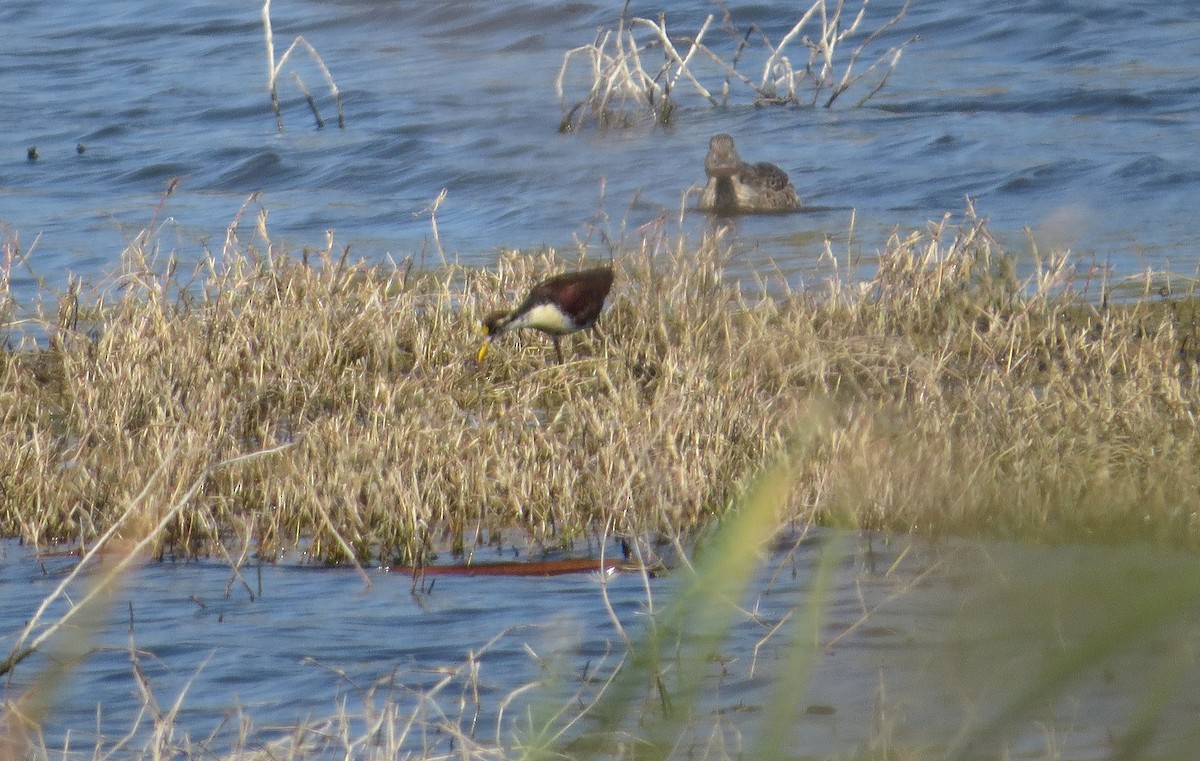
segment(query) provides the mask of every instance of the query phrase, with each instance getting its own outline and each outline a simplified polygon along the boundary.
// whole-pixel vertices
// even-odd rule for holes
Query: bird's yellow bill
[[[491,342],[490,340],[486,340],[481,346],[478,353],[477,358],[477,362],[482,362],[484,359],[489,349]]]

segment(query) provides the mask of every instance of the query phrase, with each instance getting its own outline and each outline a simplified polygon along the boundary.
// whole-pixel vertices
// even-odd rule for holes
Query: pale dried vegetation
[[[555,364],[550,343],[537,335],[507,336],[480,366],[475,360],[478,316],[515,298],[546,273],[579,266],[581,255],[507,252],[489,269],[356,264],[334,248],[293,254],[272,245],[263,210],[253,231],[233,224],[223,246],[190,271],[159,251],[149,231],[135,238],[111,279],[19,306],[8,284],[25,257],[10,237],[0,278],[10,339],[0,370],[1,533],[34,542],[81,541],[91,547],[14,639],[0,669],[6,675],[60,635],[50,663],[0,715],[0,757],[69,757],[40,737],[49,699],[87,650],[87,632],[133,565],[148,554],[219,555],[233,566],[300,547],[322,562],[428,562],[434,550],[470,551],[516,530],[540,545],[570,544],[604,532],[679,539],[722,523],[670,601],[583,678],[547,661],[545,676],[505,694],[480,697],[479,664],[491,644],[414,688],[387,676],[374,685],[347,687],[357,705],[277,731],[237,711],[205,737],[192,737],[176,705],[162,711],[131,639],[130,659],[146,710],[124,738],[95,738],[94,758],[396,757],[445,758],[646,757],[777,758],[789,744],[809,648],[791,647],[779,694],[751,742],[736,716],[700,711],[719,645],[741,613],[722,603],[743,597],[765,542],[783,522],[936,533],[1198,544],[1197,333],[1189,279],[1147,278],[1117,307],[1103,281],[1089,294],[1065,255],[1038,261],[1025,282],[973,213],[891,238],[866,284],[829,280],[802,293],[770,280],[755,291],[726,277],[725,229],[691,242],[662,224],[614,255],[619,278],[600,329],[566,340],[567,363]],[[797,642],[815,642],[836,550],[830,549],[798,614]],[[883,715],[863,758],[918,757],[893,741]],[[69,613],[52,622],[52,606],[69,595]]]
[[[878,529],[1035,537],[1150,538],[1193,545],[1200,537],[1195,330],[1188,300],[1153,297],[1119,308],[1086,301],[1072,287],[1068,262],[1058,257],[1040,263],[1031,282],[1018,283],[979,219],[937,223],[889,241],[871,282],[792,292],[782,283],[751,291],[724,277],[723,231],[691,243],[663,225],[615,256],[618,280],[599,330],[565,340],[566,364],[555,363],[550,343],[536,334],[507,337],[481,366],[474,361],[478,319],[549,273],[580,265],[576,254],[506,252],[488,269],[355,264],[333,248],[294,255],[271,244],[263,211],[255,231],[232,225],[225,245],[187,275],[144,234],[125,253],[122,271],[94,288],[76,284],[43,312],[50,344],[34,347],[15,318],[0,370],[1,533],[35,543],[92,542],[137,503],[151,525],[173,511],[152,544],[157,554],[271,558],[297,546],[324,562],[424,563],[439,549],[467,553],[516,528],[535,546],[569,545],[605,530],[629,536],[687,536],[724,514],[753,475],[782,456],[801,419],[819,427],[816,445],[804,455],[781,519]],[[9,241],[10,268],[21,255]]]
[[[716,108],[744,101],[756,105],[831,106],[852,88],[861,93],[853,105],[858,108],[882,89],[914,36],[877,53],[874,49],[902,19],[912,0],[907,0],[892,17],[872,29],[865,25],[869,0],[863,0],[856,12],[847,9],[845,0],[816,0],[777,41],[773,42],[764,30],[753,24],[740,29],[727,7],[719,20],[710,13],[697,31],[687,36],[670,31],[664,13],[657,20],[630,16],[627,2],[613,29],[600,29],[592,42],[566,51],[555,86],[562,111],[559,131],[570,132],[592,125],[604,128],[633,125],[648,117],[660,124],[670,123],[677,105],[689,103],[689,96]]]

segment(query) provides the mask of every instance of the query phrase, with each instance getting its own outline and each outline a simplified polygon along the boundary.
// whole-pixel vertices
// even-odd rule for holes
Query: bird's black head
[[[502,311],[495,311],[487,315],[482,322],[482,330],[484,335],[491,337],[498,335],[502,332],[508,312]]]

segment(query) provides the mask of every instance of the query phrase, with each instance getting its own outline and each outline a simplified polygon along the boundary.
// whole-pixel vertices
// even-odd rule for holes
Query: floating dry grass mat
[[[16,327],[0,363],[0,533],[36,542],[92,541],[116,521],[157,471],[167,483],[187,484],[207,465],[223,461],[155,539],[155,552],[187,556],[224,552],[233,560],[300,547],[318,561],[422,564],[440,549],[466,554],[518,528],[533,545],[565,545],[601,533],[687,535],[726,513],[752,477],[781,458],[800,414],[815,402],[834,410],[820,440],[800,458],[781,519],[890,530],[1115,539],[1137,536],[1193,545],[1200,537],[1195,323],[1185,320],[1187,301],[1148,300],[1119,308],[1095,306],[1074,289],[1067,259],[1042,261],[1030,282],[1016,282],[981,221],[943,222],[890,240],[873,281],[817,292],[750,292],[725,278],[722,231],[695,242],[661,229],[616,257],[617,283],[597,331],[569,337],[560,365],[540,335],[510,336],[482,365],[474,361],[479,318],[553,272],[588,265],[550,252],[505,254],[487,271],[448,266],[429,272],[351,261],[330,242],[323,251],[293,255],[271,243],[264,211],[254,232],[231,226],[225,246],[188,272],[141,235],[112,279],[62,295],[60,309],[43,293],[49,347],[23,346]],[[269,457],[244,456],[281,447]]]

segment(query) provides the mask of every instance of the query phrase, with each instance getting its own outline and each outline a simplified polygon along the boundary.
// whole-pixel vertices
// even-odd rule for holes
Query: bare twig
[[[669,60],[674,62],[676,66],[674,75],[670,81],[670,89],[674,89],[675,84],[681,76],[686,77],[693,85],[699,94],[713,105],[719,105],[718,101],[693,75],[688,65],[697,50],[704,35],[711,24],[713,17],[710,13],[693,41],[686,58],[681,57],[666,32],[665,18],[660,18],[660,23],[656,24],[649,19],[635,18],[632,22],[645,26],[653,30],[667,53]]]
[[[861,79],[873,70],[885,59],[891,58],[891,63],[886,73],[878,84],[860,103],[864,102],[881,88],[898,62],[903,48],[918,38],[911,38],[901,46],[893,48],[885,53],[863,73],[857,76],[852,76],[853,68],[863,51],[870,45],[885,31],[898,23],[903,17],[911,4],[912,0],[907,0],[897,14],[867,37],[851,54],[850,58],[845,67],[842,78],[825,104],[827,108],[843,93],[853,84]],[[861,11],[853,27],[857,27],[862,15]]]
[[[323,129],[324,123],[314,98],[309,90],[299,75],[300,74],[294,72],[292,76],[294,81],[303,94],[313,114],[318,129]]]
[[[824,9],[825,0],[817,0],[801,17],[775,47],[764,65],[763,72],[758,89],[762,91],[768,90],[768,81],[772,72],[776,69],[785,47],[796,38],[818,9]]]
[[[275,63],[274,41],[270,13],[270,0],[264,0],[262,12],[265,40],[267,50],[268,72],[268,87],[271,98],[272,107],[277,120],[278,131],[282,132],[284,128],[276,85],[278,70]]]
[[[272,107],[276,117],[278,131],[282,132],[284,127],[277,89],[277,80],[284,66],[298,46],[306,50],[326,81],[336,105],[339,128],[345,128],[345,117],[339,89],[323,59],[312,45],[302,36],[297,36],[276,63],[272,24],[270,14],[270,0],[264,0],[262,13],[268,65],[268,89],[271,97]],[[315,100],[298,75],[293,75],[315,116],[318,128],[323,128],[324,122],[318,111]]]

